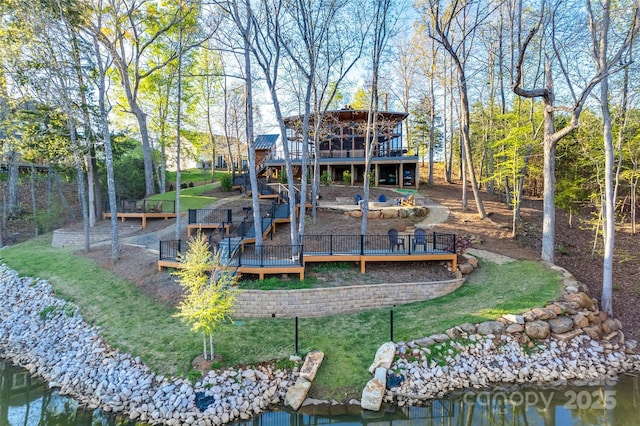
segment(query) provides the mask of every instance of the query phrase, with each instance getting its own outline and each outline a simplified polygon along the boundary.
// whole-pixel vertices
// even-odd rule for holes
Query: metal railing
[[[232,209],[188,209],[188,224],[212,224],[219,223],[223,224],[232,222]]]
[[[333,255],[356,254],[364,255],[381,254],[395,254],[450,253],[456,253],[456,238],[455,234],[434,233],[424,235],[424,240],[414,235],[402,234],[398,235],[397,239],[388,235],[304,235],[302,241],[306,255]]]
[[[164,200],[158,201],[144,199],[140,200],[122,200],[118,203],[117,210],[118,213],[175,213],[175,201],[171,200]],[[107,203],[105,212],[109,212],[109,208]]]
[[[256,246],[249,250],[242,251],[238,252],[237,261],[239,266],[273,267],[286,266],[304,266],[303,251],[303,245],[274,245],[262,246]]]
[[[160,241],[159,246],[159,256],[160,260],[171,260],[176,261],[178,260],[178,256],[182,251],[182,240],[166,240],[164,241]]]

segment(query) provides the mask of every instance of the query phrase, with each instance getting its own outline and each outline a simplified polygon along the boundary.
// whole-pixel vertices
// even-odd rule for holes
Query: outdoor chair
[[[400,250],[399,249],[401,245],[403,251],[404,249],[405,251],[404,237],[399,237],[398,234],[398,230],[394,228],[390,228],[388,232],[389,242],[390,246],[390,250],[393,252],[396,249]]]
[[[149,206],[148,209],[149,212],[161,213],[162,211],[162,201],[158,201],[154,206]]]
[[[359,205],[362,200],[362,196],[360,194],[356,194],[355,197],[355,204],[358,205]]]
[[[404,206],[414,206],[415,204],[415,198],[413,194],[406,196],[405,197],[402,201],[401,199],[401,205]]]
[[[427,251],[427,247],[426,232],[424,229],[419,228],[414,232],[414,236],[412,244],[412,250],[415,251],[417,247],[423,246],[422,247],[425,252]]]
[[[385,194],[380,194],[380,196],[378,198],[378,202],[386,202],[387,200]]]

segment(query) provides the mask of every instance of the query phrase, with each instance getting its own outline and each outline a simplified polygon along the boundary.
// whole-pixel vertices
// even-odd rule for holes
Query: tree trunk
[[[113,152],[108,119],[108,112],[106,106],[106,68],[104,65],[99,43],[97,38],[94,34],[93,41],[96,61],[99,73],[98,78],[98,94],[99,114],[102,133],[102,137],[105,151],[105,163],[107,174],[107,186],[109,203],[109,207],[111,215],[110,231],[111,239],[111,263],[117,262],[119,251],[118,226],[117,209],[117,201],[115,189],[115,178],[113,160]]]
[[[35,168],[33,164],[31,166],[31,180],[30,178],[31,186],[31,193],[32,211],[34,222],[35,227],[34,235],[37,237],[39,234],[37,215],[36,191],[35,176]]]

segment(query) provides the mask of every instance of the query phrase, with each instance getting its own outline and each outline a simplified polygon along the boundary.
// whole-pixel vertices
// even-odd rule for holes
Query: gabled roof
[[[257,136],[254,142],[254,150],[268,150],[274,147],[279,136],[278,134],[269,134],[265,135],[261,135]]]

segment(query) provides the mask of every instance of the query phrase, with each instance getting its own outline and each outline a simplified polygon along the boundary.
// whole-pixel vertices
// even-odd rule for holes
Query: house
[[[326,171],[333,181],[342,181],[344,171],[349,172],[351,177],[351,185],[363,182],[365,174],[365,154],[369,111],[346,108],[324,113],[317,127],[312,116],[309,126],[312,132],[318,127],[317,135],[309,134],[308,164],[312,165],[317,158],[321,174]],[[378,112],[376,129],[377,141],[371,148],[372,155],[369,168],[373,172],[372,183],[377,186],[385,185],[403,188],[419,188],[419,159],[417,155],[409,155],[409,150],[402,133],[402,123],[407,117],[409,113],[395,112]],[[287,131],[286,138],[294,167],[300,173],[302,153],[302,115],[284,118]],[[277,172],[283,169],[285,164],[284,159],[278,154],[264,161],[265,166]],[[372,133],[368,138],[373,141]]]

